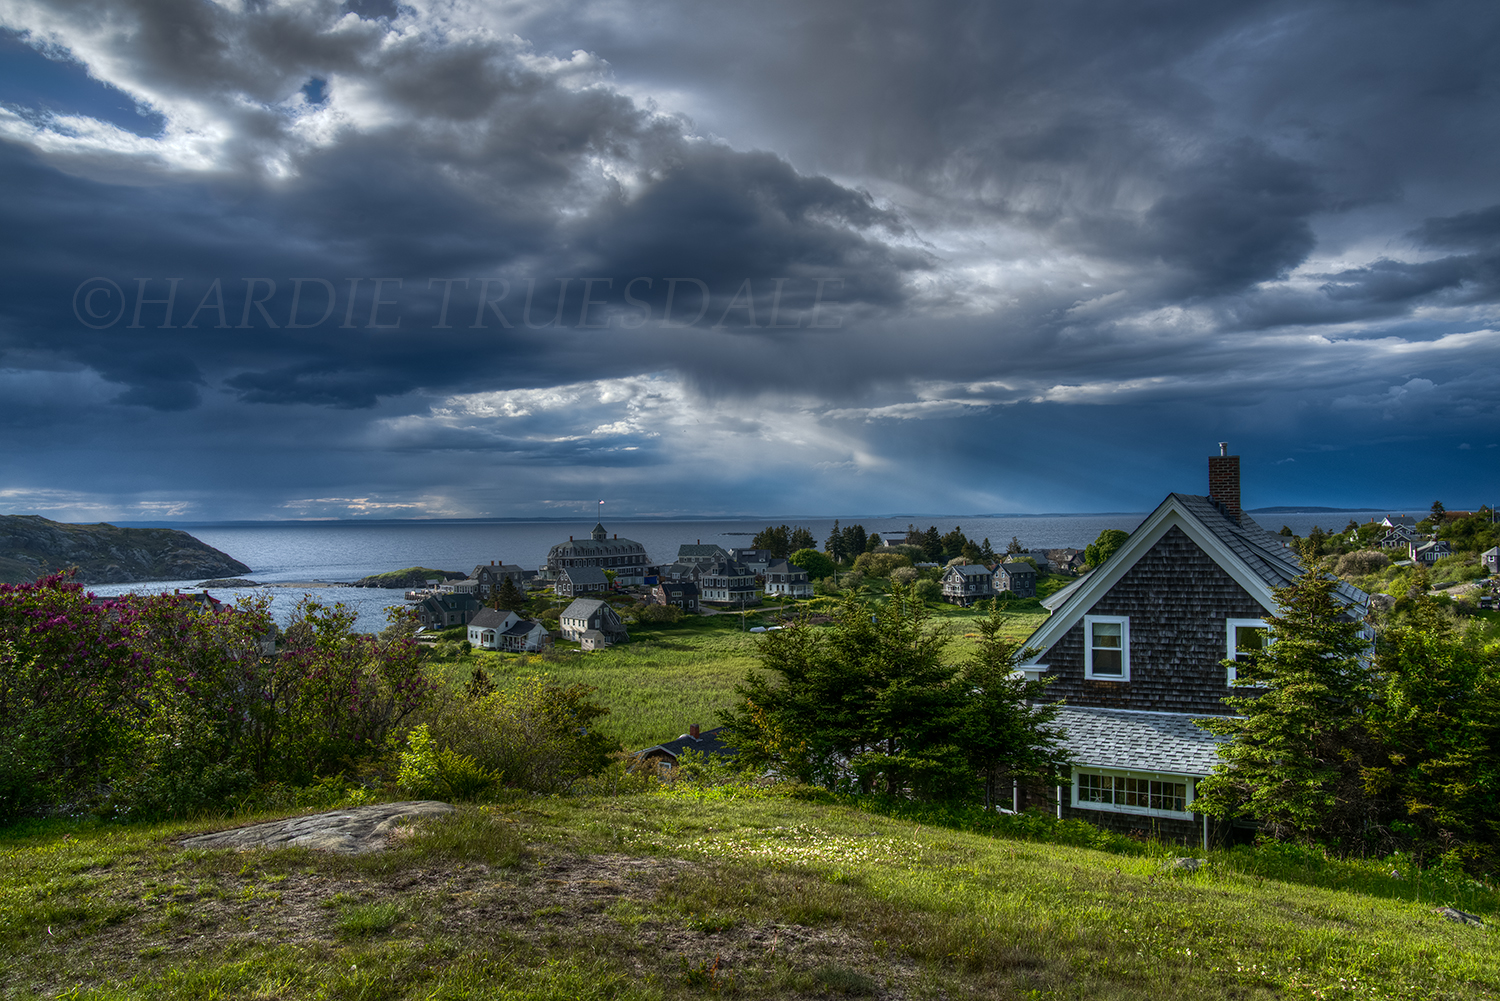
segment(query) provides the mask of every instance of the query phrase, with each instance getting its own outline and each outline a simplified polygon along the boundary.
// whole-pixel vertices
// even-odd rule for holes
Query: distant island
[[[236,577],[250,572],[251,568],[180,530],[160,528],[122,528],[106,523],[84,525],[60,523],[38,516],[0,515],[0,583],[25,583],[55,571],[77,567],[75,580],[84,584],[112,584],[162,580],[179,580]]]
[[[466,579],[468,575],[462,572],[440,570],[418,567],[411,567],[365,577],[353,583],[352,587],[369,588],[402,589],[417,588],[424,586],[427,580],[435,579],[440,581]]]

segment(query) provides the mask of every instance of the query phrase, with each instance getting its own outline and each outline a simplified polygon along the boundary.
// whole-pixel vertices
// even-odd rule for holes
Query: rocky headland
[[[23,583],[56,571],[77,567],[75,581],[85,584],[110,584],[165,580],[197,580],[237,576],[249,573],[251,568],[181,530],[156,528],[123,528],[104,523],[87,525],[61,523],[37,516],[0,515],[0,583]]]

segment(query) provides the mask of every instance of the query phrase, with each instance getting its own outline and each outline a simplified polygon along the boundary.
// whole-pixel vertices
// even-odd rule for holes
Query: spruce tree
[[[1237,715],[1200,722],[1206,730],[1231,738],[1219,747],[1220,764],[1200,785],[1195,808],[1217,817],[1250,816],[1262,822],[1275,836],[1332,840],[1348,846],[1360,838],[1373,808],[1365,794],[1362,770],[1374,750],[1367,726],[1374,693],[1365,658],[1370,650],[1361,624],[1335,596],[1338,580],[1320,571],[1310,541],[1298,547],[1304,570],[1291,585],[1273,590],[1281,614],[1267,617],[1272,641],[1245,660],[1221,662],[1236,669],[1236,687],[1246,693],[1223,700]]]

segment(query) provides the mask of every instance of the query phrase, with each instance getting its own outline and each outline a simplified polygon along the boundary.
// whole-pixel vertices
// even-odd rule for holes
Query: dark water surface
[[[550,547],[570,537],[587,538],[594,522],[440,521],[336,521],[241,524],[173,524],[252,567],[250,578],[263,583],[315,581],[350,582],[369,575],[412,566],[465,572],[492,560],[535,569],[544,562]],[[987,539],[1000,552],[1014,535],[1027,548],[1083,547],[1106,529],[1133,530],[1146,515],[1142,513],[989,517],[857,518],[840,520],[841,525],[859,522],[869,531],[903,538],[909,523],[924,529],[934,524],[943,533],[959,526],[970,539]],[[750,545],[751,537],[769,523],[765,520],[683,521],[604,520],[609,533],[641,542],[653,561],[672,562],[680,544],[714,543],[727,548]],[[401,603],[401,592],[374,589],[320,588],[312,592],[321,601],[345,601],[358,610],[360,630],[375,630],[384,624],[384,607]],[[1304,536],[1315,523],[1326,529],[1341,529],[1352,517],[1361,522],[1385,512],[1267,514],[1257,519],[1272,531],[1285,524]],[[93,587],[101,595],[195,587],[201,581],[162,581]],[[271,594],[278,619],[286,621],[304,591],[274,587],[260,592]],[[833,519],[784,520],[810,529],[820,545],[832,529]],[[258,589],[213,590],[214,596],[231,602]]]

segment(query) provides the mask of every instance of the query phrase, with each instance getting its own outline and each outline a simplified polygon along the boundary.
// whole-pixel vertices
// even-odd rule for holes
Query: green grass
[[[597,699],[612,710],[604,725],[627,749],[638,749],[682,735],[696,722],[706,729],[717,725],[716,711],[734,704],[734,687],[758,662],[756,653],[762,634],[742,632],[739,614],[689,617],[676,624],[636,624],[629,627],[630,641],[605,650],[585,653],[559,652],[545,656],[476,653],[466,658],[435,659],[431,665],[437,677],[455,691],[466,684],[476,664],[482,667],[497,686],[543,671],[561,684],[585,683],[598,689]],[[950,651],[955,659],[967,658],[974,648],[975,622],[988,613],[943,604],[933,608],[934,618],[954,635]],[[1030,609],[1010,614],[1007,633],[1019,638],[1029,634],[1045,619],[1045,612]],[[774,622],[771,611],[747,617],[746,627]]]
[[[172,840],[194,825],[110,825],[53,821],[0,830],[0,998],[612,998],[616,999],[862,997],[1243,1001],[1278,998],[1477,999],[1500,997],[1500,954],[1492,929],[1500,899],[1491,887],[1437,874],[1391,876],[1392,862],[1339,862],[1305,849],[1199,852],[1209,863],[1192,874],[1167,866],[1175,849],[1120,840],[1110,852],[1048,842],[1044,817],[1023,841],[869,812],[855,803],[789,790],[722,788],[612,797],[529,797],[426,821],[383,856],[342,857],[302,849],[183,851]],[[1481,929],[1448,922],[1432,910],[1453,903],[1491,922]]]

